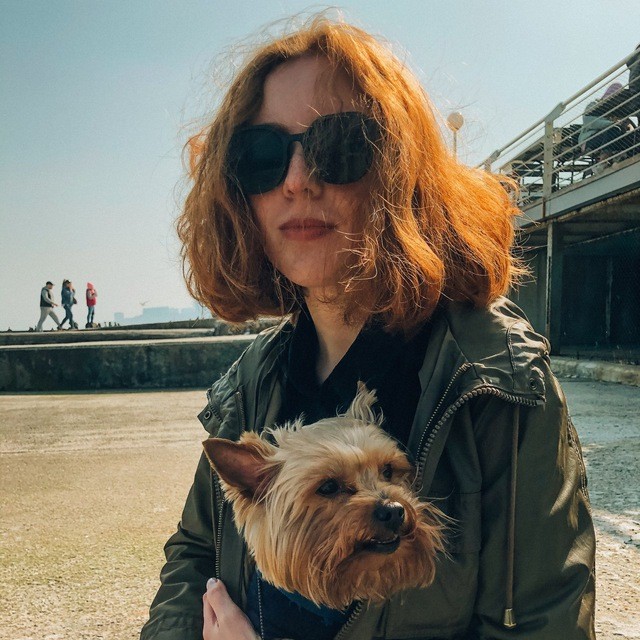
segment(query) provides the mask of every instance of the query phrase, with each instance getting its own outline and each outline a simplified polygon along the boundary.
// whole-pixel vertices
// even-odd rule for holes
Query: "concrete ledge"
[[[557,376],[599,381],[620,383],[640,387],[640,366],[620,364],[600,361],[588,361],[554,356],[551,360],[552,370]]]
[[[19,344],[0,346],[0,392],[112,389],[206,388],[234,362],[255,337],[254,335],[204,337],[199,329],[195,332],[165,331],[161,338],[152,332],[130,332],[126,339],[112,340],[103,332],[94,334],[91,342],[46,344]],[[618,364],[600,361],[579,360],[563,357],[552,357],[552,369],[557,376],[590,380],[621,383],[640,387],[640,366]]]
[[[134,340],[160,340],[171,339],[204,338],[216,336],[229,335],[229,333],[216,333],[216,329],[186,329],[164,330],[140,330],[136,329],[125,331],[105,330],[96,329],[79,331],[72,330],[41,332],[22,332],[0,333],[0,346],[57,345],[70,345],[82,343],[109,342],[116,342]]]
[[[229,368],[256,336],[252,335],[203,338],[83,343],[79,344],[0,346],[0,392],[108,389],[197,388],[206,388]]]
[[[204,320],[193,326],[197,322],[169,323],[165,326],[161,325],[149,325],[108,327],[76,330],[50,330],[41,332],[29,331],[10,331],[0,332],[0,345],[52,344],[141,339],[147,340],[152,339],[183,338],[216,336],[245,335],[254,335],[269,327],[277,325],[280,319],[268,318],[263,318],[258,320],[236,325],[232,325],[219,320]]]

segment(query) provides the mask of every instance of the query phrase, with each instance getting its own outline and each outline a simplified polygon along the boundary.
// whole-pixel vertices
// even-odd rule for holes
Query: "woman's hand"
[[[221,581],[211,578],[207,583],[207,590],[203,597],[203,613],[204,617],[203,640],[260,640],[259,636],[254,630],[248,618],[243,612],[230,598],[224,585]]]

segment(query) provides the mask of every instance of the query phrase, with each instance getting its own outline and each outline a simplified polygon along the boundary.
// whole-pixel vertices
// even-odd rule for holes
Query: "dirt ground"
[[[130,640],[137,638],[158,583],[158,574],[163,561],[162,545],[175,528],[199,455],[203,432],[194,416],[204,404],[204,393],[197,391],[137,393],[49,394],[0,395],[0,631],[0,640]],[[570,407],[583,442],[590,478],[590,488],[598,534],[598,598],[597,625],[599,640],[640,639],[640,514],[638,491],[640,484],[640,389],[589,382],[564,381]]]

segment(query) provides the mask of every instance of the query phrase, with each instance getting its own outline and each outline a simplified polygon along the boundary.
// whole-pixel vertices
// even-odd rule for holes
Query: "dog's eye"
[[[340,491],[340,486],[338,482],[334,479],[328,479],[317,489],[317,493],[323,496],[330,496],[334,495]]]
[[[383,468],[382,472],[382,476],[387,480],[391,480],[393,475],[393,469],[391,465],[392,464],[386,464]]]

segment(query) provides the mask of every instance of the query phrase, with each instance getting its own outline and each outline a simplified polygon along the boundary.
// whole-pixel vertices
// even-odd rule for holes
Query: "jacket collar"
[[[414,425],[423,424],[438,411],[438,407],[481,387],[489,387],[507,396],[538,404],[545,401],[544,368],[543,361],[549,358],[549,344],[544,337],[534,332],[522,311],[508,299],[501,297],[482,310],[458,303],[449,303],[440,307],[432,317],[432,329],[423,364],[419,373],[422,390]],[[293,325],[287,321],[276,327],[263,332],[229,371],[227,391],[241,391],[243,396],[246,418],[245,428],[253,429],[274,423],[279,406],[278,365],[293,332]]]
[[[506,393],[520,397],[544,401],[544,386],[539,384],[542,379],[540,368],[544,360],[549,360],[549,342],[534,331],[523,312],[508,299],[500,297],[485,309],[476,309],[458,304],[449,304],[439,320],[446,325],[446,334],[441,344],[443,350],[457,351],[463,361],[471,363],[473,367],[465,377],[466,385],[480,384],[494,387]]]

